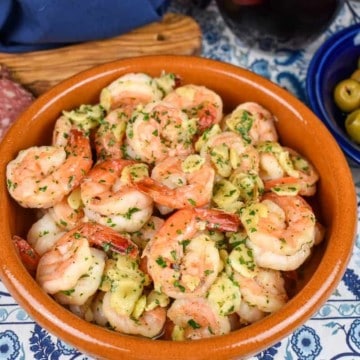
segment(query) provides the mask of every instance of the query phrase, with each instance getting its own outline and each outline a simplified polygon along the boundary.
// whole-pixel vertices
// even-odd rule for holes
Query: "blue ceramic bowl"
[[[353,71],[357,68],[357,62],[360,55],[360,24],[355,24],[336,33],[323,43],[316,52],[311,61],[308,69],[306,81],[306,87],[308,102],[314,113],[323,121],[335,138],[347,157],[358,165],[360,165],[360,146],[351,141],[347,135],[345,130],[344,123],[346,115],[337,108],[333,98],[333,91],[336,84],[342,80],[350,76]]]

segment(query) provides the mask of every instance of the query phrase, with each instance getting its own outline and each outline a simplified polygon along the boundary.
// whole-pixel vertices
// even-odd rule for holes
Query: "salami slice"
[[[0,139],[2,138],[7,130],[10,126],[16,119],[31,103],[34,99],[33,95],[21,86],[20,84],[13,80],[9,71],[5,66],[0,64]]]

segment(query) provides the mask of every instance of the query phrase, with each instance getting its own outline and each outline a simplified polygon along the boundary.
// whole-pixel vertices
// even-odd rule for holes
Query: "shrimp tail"
[[[109,246],[112,251],[115,252],[128,255],[131,257],[136,258],[138,254],[138,249],[137,245],[130,240],[128,238],[117,233],[112,234],[99,232],[96,236],[92,242],[96,245],[100,246],[103,248]]]
[[[296,178],[291,176],[286,176],[288,177],[281,177],[281,178],[264,181],[264,187],[265,191],[268,191],[277,186],[282,185],[292,185],[300,183],[298,182],[300,181]]]
[[[167,186],[158,181],[151,178],[145,178],[132,184],[140,191],[148,195],[157,203],[174,209],[178,209],[190,207],[200,207],[208,204],[209,200],[206,196],[195,198],[196,184],[188,184],[181,187],[174,188],[174,189]]]
[[[85,134],[81,131],[76,129],[71,129],[69,140],[66,146],[66,149],[70,156],[76,157],[80,154],[83,158],[83,159],[87,159],[88,167],[90,168],[92,164],[92,159],[87,155],[91,154],[91,147],[88,139]]]
[[[167,203],[171,202],[171,198],[174,198],[175,190],[170,188],[151,178],[145,178],[135,182],[132,184],[140,191],[148,195],[156,202],[161,203],[165,200]]]
[[[14,237],[13,235],[13,241],[15,245],[16,250],[18,253],[22,262],[31,275],[34,275],[36,271],[40,257],[39,255],[31,246],[26,240],[20,237],[15,235]]]
[[[86,223],[81,225],[83,231],[87,236],[91,244],[102,248],[106,250],[108,249],[112,251],[117,253],[129,255],[130,257],[135,258],[138,256],[138,246],[127,237],[118,233],[114,230],[108,227],[93,223]]]
[[[199,116],[198,126],[200,133],[209,128],[215,123],[216,119],[216,108],[213,104],[209,102],[205,102],[203,107],[200,111],[199,109],[198,118]]]
[[[200,220],[206,221],[206,225],[208,229],[213,230],[218,230],[232,232],[237,232],[241,224],[240,218],[235,214],[227,213],[223,211],[213,209],[193,208]]]
[[[91,148],[89,140],[84,133],[75,129],[71,129],[69,140],[65,148],[68,155],[67,159],[72,159],[68,161],[64,167],[64,171],[72,175],[68,178],[64,177],[68,183],[64,184],[65,188],[71,186],[72,190],[77,187],[91,168],[93,162],[91,154]]]

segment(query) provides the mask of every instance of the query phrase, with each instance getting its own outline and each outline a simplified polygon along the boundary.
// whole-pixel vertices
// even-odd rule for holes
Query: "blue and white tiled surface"
[[[205,9],[199,9],[189,0],[174,0],[170,7],[170,11],[190,14],[199,22],[203,33],[203,43],[202,56],[228,62],[251,70],[286,88],[301,100],[306,102],[305,83],[307,68],[313,54],[323,41],[333,33],[358,21],[345,5],[329,28],[316,40],[302,49],[288,49],[265,39],[257,48],[250,48],[232,34],[221,18],[213,0]],[[357,237],[352,256],[344,277],[335,291],[329,299],[311,319],[289,336],[271,347],[248,360],[267,360],[276,359],[293,360],[297,359],[316,360],[355,359],[360,358],[360,239]],[[35,359],[45,360],[92,359],[68,346],[37,325],[14,300],[0,281],[0,360]],[[360,169],[352,168],[355,183],[358,195],[360,196]],[[352,6],[360,15],[360,1],[351,1]]]

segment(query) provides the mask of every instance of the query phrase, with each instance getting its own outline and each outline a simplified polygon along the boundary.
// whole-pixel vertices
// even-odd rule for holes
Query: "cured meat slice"
[[[31,103],[34,99],[33,95],[25,89],[11,77],[9,70],[4,65],[0,64],[0,139],[2,138],[7,130],[10,126],[16,119]]]

